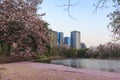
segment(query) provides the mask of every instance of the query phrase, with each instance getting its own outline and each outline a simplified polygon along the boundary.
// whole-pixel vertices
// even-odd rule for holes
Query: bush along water
[[[120,44],[114,43],[108,42],[110,43],[107,43],[103,45],[102,44],[96,47],[92,47],[87,51],[87,55],[93,58],[119,58],[120,56]]]

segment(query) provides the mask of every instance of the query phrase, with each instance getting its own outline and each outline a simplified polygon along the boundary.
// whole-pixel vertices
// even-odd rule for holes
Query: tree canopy
[[[10,54],[13,50],[14,53],[15,51],[19,53],[22,52],[30,54],[33,54],[35,52],[41,53],[45,50],[45,46],[49,39],[47,29],[44,24],[44,22],[41,17],[41,14],[37,14],[38,5],[42,3],[42,0],[0,0],[0,40],[1,44],[2,42],[6,43],[9,49],[8,49]],[[16,47],[15,50],[10,49],[15,46],[12,45],[15,44],[17,45],[17,49]],[[32,49],[35,48],[35,50]],[[36,49],[35,47],[36,45]]]

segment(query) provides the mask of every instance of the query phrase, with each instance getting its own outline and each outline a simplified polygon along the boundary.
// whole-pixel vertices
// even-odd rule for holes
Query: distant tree
[[[90,49],[84,48],[83,49],[79,49],[77,52],[77,57],[82,58],[89,57],[85,54],[88,54],[86,52]]]
[[[93,47],[88,50],[87,53],[90,57],[97,58],[109,58],[120,57],[120,44],[114,43],[108,42],[110,43],[107,43],[103,45],[102,44],[96,47]]]
[[[34,51],[33,52],[32,47],[35,45],[30,44],[29,46],[29,43],[33,43],[35,44],[37,49],[35,50],[39,53],[40,53],[44,52],[46,43],[47,43],[49,38],[48,35],[47,29],[44,25],[44,21],[41,18],[41,16],[45,14],[38,14],[37,15],[37,11],[40,3],[41,5],[42,1],[43,0],[0,0],[0,43],[4,42],[5,43],[6,43],[8,48],[7,53],[10,54],[11,50],[12,47],[15,42],[17,45],[17,47],[16,52],[17,50],[20,54],[20,51],[24,51],[24,53],[32,54]],[[25,50],[21,50],[21,48],[23,49]],[[23,43],[26,42],[25,44]]]
[[[77,50],[73,48],[69,48],[71,49],[67,49],[62,52],[62,54],[66,57],[71,58],[75,58],[77,54]]]

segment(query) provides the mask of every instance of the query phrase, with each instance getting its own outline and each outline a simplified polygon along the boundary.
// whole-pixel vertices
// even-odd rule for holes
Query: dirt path
[[[104,72],[96,71],[92,71],[84,69],[77,69],[64,66],[60,65],[46,64],[41,63],[27,62],[21,62],[17,63],[13,63],[5,64],[0,64],[0,80],[120,80],[120,76],[119,76],[120,74],[114,73]]]

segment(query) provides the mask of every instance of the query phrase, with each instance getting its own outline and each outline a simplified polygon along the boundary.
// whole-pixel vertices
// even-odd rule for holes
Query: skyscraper
[[[56,31],[51,31],[49,32],[50,36],[50,40],[52,47],[58,47],[58,32]]]
[[[80,43],[81,45],[80,36],[80,32],[78,31],[72,31],[71,34],[71,47],[73,48],[80,49],[81,48]]]
[[[70,37],[64,37],[64,44],[68,44],[66,45],[71,46],[71,41]]]
[[[63,44],[63,40],[64,36],[63,32],[59,32],[58,35],[58,43],[59,47]]]

